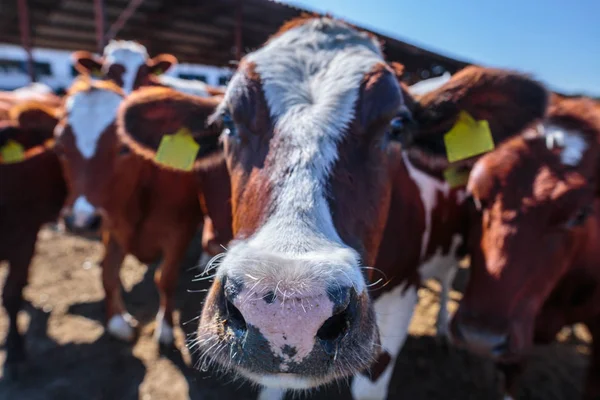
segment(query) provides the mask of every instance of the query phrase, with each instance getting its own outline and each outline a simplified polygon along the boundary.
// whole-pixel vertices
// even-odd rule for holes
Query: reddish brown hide
[[[103,240],[106,251],[103,261],[103,284],[106,292],[108,331],[121,339],[133,340],[135,321],[126,311],[121,294],[119,268],[126,254],[132,254],[145,263],[153,262],[162,256],[162,262],[155,277],[160,296],[160,308],[157,317],[156,336],[161,343],[169,345],[173,342],[173,301],[181,261],[203,215],[198,198],[199,189],[196,175],[161,167],[149,159],[153,156],[149,151],[129,140],[123,141],[117,133],[116,121],[116,108],[121,101],[119,88],[109,82],[82,80],[70,90],[67,101],[70,105],[67,115],[61,123],[61,131],[56,141],[65,166],[67,181],[71,189],[72,210],[77,210],[78,202],[88,209],[91,217],[102,215]],[[166,125],[156,122],[149,124],[142,120],[149,117],[147,108],[135,102],[144,96],[131,98],[123,108],[125,123],[137,129],[147,129],[149,135],[157,136]],[[97,112],[97,106],[115,103],[115,109],[108,110],[115,118],[111,119]],[[94,218],[82,219],[84,228],[98,228]],[[212,110],[205,106],[195,117],[205,120]],[[95,132],[98,136],[94,148],[90,147],[89,135]],[[128,107],[137,111],[128,116]],[[170,97],[166,93],[162,98],[165,102]],[[67,212],[66,221],[74,215]],[[86,112],[92,113],[88,119]]]
[[[445,181],[443,172],[450,164],[447,159],[443,136],[455,124],[459,111],[466,110],[476,119],[486,119],[489,123],[494,141],[499,143],[513,135],[517,135],[526,126],[544,115],[548,97],[545,87],[526,76],[512,71],[475,67],[469,67],[455,75],[439,88],[419,98],[411,98],[410,88],[402,87],[407,97],[406,103],[412,114],[412,120],[406,120],[407,115],[402,113],[403,125],[398,134],[410,137],[408,149],[394,144],[391,149],[393,155],[390,170],[392,181],[392,198],[388,217],[375,268],[368,271],[371,282],[382,280],[387,284],[377,285],[371,293],[375,300],[375,307],[381,307],[381,316],[392,303],[397,312],[393,318],[397,318],[396,323],[386,322],[394,331],[381,332],[384,352],[369,371],[369,384],[361,376],[353,386],[357,398],[368,386],[372,392],[382,393],[377,388],[388,383],[395,359],[403,344],[417,299],[416,290],[424,279],[435,278],[442,283],[441,303],[437,323],[438,335],[447,336],[448,316],[446,306],[449,290],[460,260],[465,254],[464,246],[467,234],[466,223],[468,213],[464,185],[453,188]],[[468,169],[478,157],[454,163]],[[402,72],[396,65],[396,71]]]
[[[504,365],[518,363],[534,343],[546,343],[553,340],[558,331],[565,325],[584,322],[590,330],[594,340],[584,399],[600,398],[600,245],[600,124],[600,113],[592,101],[585,99],[555,99],[546,119],[535,129],[527,130],[523,136],[513,139],[480,160],[474,168],[469,183],[473,201],[469,250],[472,255],[472,275],[452,327],[458,341],[475,350],[492,356]],[[515,392],[516,374],[508,376],[508,390]],[[519,368],[506,368],[515,372]]]
[[[5,120],[10,120],[11,117],[8,112],[14,107],[22,103],[28,103],[33,101],[43,106],[51,108],[49,109],[60,107],[61,103],[61,98],[51,93],[46,93],[38,91],[36,87],[25,87],[15,91],[0,91],[0,121]]]
[[[0,128],[0,147],[9,138],[21,144],[26,150],[24,161],[4,165],[0,160],[0,259],[8,262],[9,272],[2,291],[2,301],[9,318],[9,325],[6,343],[5,377],[13,377],[18,371],[17,365],[26,359],[23,338],[18,332],[17,315],[22,306],[23,300],[22,291],[28,280],[29,266],[34,253],[38,231],[43,224],[56,220],[63,205],[67,191],[58,158],[54,152],[41,145],[34,144],[50,139],[57,121],[52,112],[47,115],[47,108],[36,108],[35,104],[21,104],[18,110],[11,112],[15,118],[8,127]]]

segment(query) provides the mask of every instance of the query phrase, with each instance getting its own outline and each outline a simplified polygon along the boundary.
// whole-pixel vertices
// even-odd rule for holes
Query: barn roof
[[[283,22],[299,15],[305,10],[271,0],[132,0],[139,5],[115,38],[137,40],[147,47],[151,55],[166,52],[176,55],[181,62],[198,63],[219,66],[231,65],[231,61],[236,59],[236,7],[241,3],[241,33],[243,53],[253,50],[263,44],[269,36],[275,32]],[[63,49],[97,51],[95,27],[94,8],[92,0],[28,0],[30,19],[32,46]],[[384,47],[388,60],[400,62],[405,65],[408,83],[413,83],[423,78],[441,75],[445,71],[453,73],[467,65],[467,63],[426,50],[394,38],[384,36],[376,33],[384,42]],[[3,5],[0,14],[0,42],[20,44],[17,0]],[[107,32],[128,6],[131,0],[104,0],[105,18]]]

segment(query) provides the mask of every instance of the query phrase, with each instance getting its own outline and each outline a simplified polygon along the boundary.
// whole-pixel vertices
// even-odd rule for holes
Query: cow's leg
[[[439,309],[436,322],[436,326],[437,336],[441,338],[448,338],[449,332],[449,317],[448,304],[450,291],[458,270],[458,265],[454,265],[448,268],[444,275],[440,276],[439,280],[441,287]]]
[[[13,256],[9,258],[9,271],[2,294],[3,305],[9,317],[9,326],[6,341],[6,350],[7,354],[4,369],[4,373],[6,377],[15,377],[19,364],[25,360],[25,352],[23,339],[18,330],[17,321],[17,317],[23,303],[23,290],[27,282],[30,263],[35,249],[36,236],[35,233],[32,237],[24,238],[16,246],[13,250]]]
[[[410,322],[418,300],[417,289],[413,286],[406,288],[402,285],[380,296],[374,303],[374,307],[381,339],[381,355],[371,368],[370,373],[366,375],[362,374],[355,375],[352,384],[351,389],[354,400],[383,400],[387,398],[388,386],[392,376],[396,359],[406,339]]]
[[[102,271],[103,286],[105,291],[106,298],[107,330],[109,334],[121,340],[128,341],[132,341],[135,336],[135,328],[137,324],[131,315],[126,311],[121,291],[122,287],[119,272],[126,253],[117,242],[113,235],[108,232],[103,232],[103,241],[105,248],[105,254],[101,263]]]
[[[175,240],[173,244],[167,247],[164,253],[164,257],[159,269],[155,272],[155,282],[159,291],[160,301],[159,310],[156,317],[156,325],[154,337],[161,345],[170,346],[174,343],[173,324],[173,317],[175,294],[180,270],[180,266],[185,256],[186,250],[193,232],[179,240]]]
[[[507,364],[501,363],[497,364],[497,368],[503,373],[503,377],[504,379],[502,389],[505,394],[504,396],[504,400],[511,400],[516,397],[518,381],[522,374],[523,370],[523,366],[522,362],[516,362]]]
[[[262,387],[257,399],[258,400],[283,400],[285,396],[286,390],[281,388],[276,388]]]
[[[593,337],[592,351],[588,368],[583,399],[585,400],[600,399],[600,316],[595,316],[597,317],[586,323],[586,324]]]

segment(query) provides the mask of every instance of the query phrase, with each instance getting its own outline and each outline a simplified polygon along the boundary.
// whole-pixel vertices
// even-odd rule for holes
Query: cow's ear
[[[470,66],[458,72],[447,82],[437,89],[418,97],[418,107],[413,116],[420,128],[420,135],[440,135],[449,131],[457,121],[462,110],[466,112],[476,120],[487,120],[496,144],[519,133],[534,121],[544,117],[548,106],[549,98],[549,93],[544,86],[527,75],[507,70]]]
[[[161,75],[169,70],[173,66],[177,64],[177,58],[170,54],[161,54],[149,60],[148,63],[149,72],[154,75]]]
[[[102,74],[102,70],[103,60],[89,52],[85,51],[78,51],[72,54],[72,60],[75,68],[80,74],[87,75],[98,76]]]

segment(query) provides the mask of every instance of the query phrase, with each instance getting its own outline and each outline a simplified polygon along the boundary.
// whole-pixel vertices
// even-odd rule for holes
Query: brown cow
[[[465,254],[466,226],[469,206],[465,199],[465,183],[456,185],[447,181],[444,172],[447,168],[459,166],[466,171],[474,164],[478,156],[451,163],[448,159],[444,136],[457,123],[460,111],[467,111],[475,120],[486,120],[496,144],[519,133],[525,127],[544,115],[548,99],[547,91],[542,85],[528,77],[512,71],[477,67],[468,67],[453,76],[436,89],[420,96],[411,97],[411,88],[404,88],[406,104],[411,111],[411,116],[404,113],[396,121],[396,133],[401,135],[405,144],[404,150],[394,143],[391,148],[393,156],[390,171],[392,178],[392,199],[383,238],[374,268],[368,270],[369,281],[388,280],[383,288],[372,290],[372,296],[381,338],[382,352],[366,374],[356,376],[351,386],[354,399],[385,399],[395,360],[404,343],[417,300],[417,290],[420,283],[430,278],[439,280],[442,288],[437,324],[438,335],[446,336],[448,321],[447,303],[450,287],[458,268],[458,264]]]
[[[336,19],[307,17],[295,20],[287,24],[260,49],[244,57],[229,86],[216,118],[226,126],[222,138],[231,179],[234,240],[219,263],[215,280],[204,306],[196,344],[219,365],[263,385],[279,388],[307,389],[353,374],[369,366],[378,349],[378,332],[362,266],[374,264],[387,214],[391,194],[388,173],[388,125],[403,102],[395,75],[385,63],[379,43],[372,37]]]
[[[70,191],[69,207],[65,210],[65,222],[78,230],[97,230],[102,225],[105,256],[102,261],[108,328],[109,333],[123,340],[133,340],[135,321],[126,311],[121,294],[119,272],[124,256],[130,252],[142,262],[153,262],[162,256],[162,264],[156,275],[156,281],[160,296],[160,305],[155,336],[161,344],[170,345],[173,341],[173,301],[180,265],[190,241],[202,217],[195,174],[160,167],[148,159],[154,155],[147,149],[122,140],[117,134],[116,119],[117,111],[123,100],[122,90],[109,81],[94,81],[80,78],[73,86],[66,97],[66,114],[57,127],[57,147],[65,166],[65,172]],[[143,107],[130,115],[136,120],[125,123],[136,129],[147,129],[157,137],[166,129],[176,130],[182,127],[171,125],[181,120],[170,108],[165,114],[156,108],[145,111]],[[204,121],[217,104],[210,99],[196,98],[196,119],[188,130],[204,129]],[[144,89],[158,91],[164,99],[184,95],[167,88]],[[159,115],[165,116],[166,123],[159,123]]]
[[[163,75],[169,69],[177,63],[176,57],[170,54],[162,54],[150,59],[146,47],[134,41],[124,41],[113,40],[105,47],[103,57],[99,58],[86,51],[75,52],[72,57],[77,71],[84,75],[90,75],[102,79],[110,80],[122,88],[125,93],[129,94],[136,89],[145,86],[167,86],[182,92],[204,97],[223,94],[219,88],[212,87],[200,81],[191,81]]]
[[[6,344],[5,376],[14,375],[17,371],[18,364],[25,359],[24,343],[17,326],[17,315],[22,306],[23,301],[22,290],[27,283],[29,266],[33,256],[38,232],[43,224],[56,220],[63,205],[67,192],[59,161],[55,153],[45,146],[47,140],[51,140],[54,127],[57,122],[55,111],[35,104],[22,103],[17,109],[10,110],[14,120],[0,128],[0,148],[10,140],[17,142],[24,148],[24,160],[7,164],[0,159],[0,260],[8,261],[9,272],[2,293],[2,301],[9,318],[9,325]]]
[[[469,246],[472,274],[462,302],[453,322],[453,333],[458,342],[496,359],[508,373],[507,390],[513,393],[520,360],[533,344],[550,342],[565,324],[586,323],[594,340],[584,399],[600,399],[600,113],[591,101],[584,99],[565,99],[553,103],[545,120],[478,161],[472,172],[468,186],[473,200],[473,212]]]
[[[218,116],[226,126],[223,138],[231,180],[235,239],[218,267],[215,281],[204,307],[198,343],[217,363],[269,388],[262,393],[263,397],[280,395],[285,388],[307,389],[364,370],[379,353],[378,330],[388,363],[399,352],[416,299],[416,290],[396,285],[377,299],[374,316],[363,275],[375,264],[388,215],[393,180],[398,179],[398,200],[412,211],[398,211],[387,250],[398,256],[394,262],[409,256],[411,271],[390,269],[388,277],[401,283],[418,281],[419,264],[437,257],[439,248],[457,250],[440,239],[429,240],[428,221],[443,221],[447,213],[427,219],[437,198],[450,190],[439,177],[445,153],[442,136],[456,120],[461,107],[487,119],[502,139],[544,113],[547,93],[541,85],[521,75],[496,73],[487,76],[477,69],[466,74],[414,112],[421,131],[415,142],[432,149],[433,157],[427,158],[417,148],[405,156],[390,141],[390,131],[402,130],[402,120],[392,119],[398,109],[412,105],[410,101],[404,102],[393,71],[383,62],[378,43],[345,23],[327,18],[303,18],[290,22],[261,49],[245,57],[229,86]],[[392,368],[386,364],[374,383],[358,382],[357,398],[384,398]],[[424,172],[415,172],[416,166],[402,164],[409,155]],[[497,122],[486,107],[501,106]],[[399,228],[410,243],[406,248],[396,234]],[[439,182],[422,176],[433,169]],[[450,199],[456,209],[457,194]],[[499,122],[508,117],[514,118],[508,123]],[[425,200],[421,204],[421,183]]]
[[[35,101],[47,107],[54,108],[60,107],[61,103],[61,98],[53,94],[51,88],[41,83],[36,83],[11,91],[0,91],[0,121],[5,120],[10,118],[9,114],[9,110],[21,103],[31,101]]]

